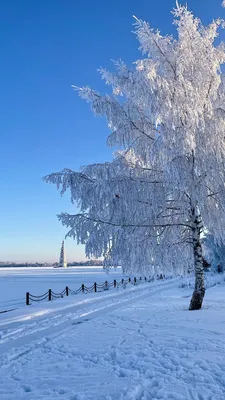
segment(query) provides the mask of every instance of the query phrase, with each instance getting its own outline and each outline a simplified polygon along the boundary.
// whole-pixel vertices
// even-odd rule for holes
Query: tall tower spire
[[[67,266],[66,258],[66,254],[65,250],[64,241],[62,241],[62,243],[60,255],[59,266],[62,267],[66,268]]]

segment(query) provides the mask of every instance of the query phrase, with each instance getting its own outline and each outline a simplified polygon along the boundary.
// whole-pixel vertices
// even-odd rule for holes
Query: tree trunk
[[[202,248],[201,244],[200,235],[202,227],[202,221],[200,216],[193,212],[194,221],[193,222],[193,249],[194,253],[195,275],[195,287],[190,304],[189,310],[197,310],[201,309],[203,300],[205,294],[204,279],[204,272],[203,263]]]

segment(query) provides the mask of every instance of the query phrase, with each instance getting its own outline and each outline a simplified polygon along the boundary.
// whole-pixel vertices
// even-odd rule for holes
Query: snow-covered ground
[[[74,290],[78,289],[81,285],[83,283],[90,286],[95,282],[102,283],[106,280],[111,281],[114,279],[121,279],[122,275],[121,272],[121,268],[113,269],[108,275],[104,272],[102,267],[93,267],[70,267],[66,269],[60,268],[0,268],[0,310],[8,309],[25,305],[25,295],[27,291],[34,295],[43,295],[49,288],[56,292],[61,292],[67,286]]]
[[[79,297],[75,296],[48,304],[43,310],[33,307],[25,308],[0,316],[0,362],[1,366],[0,381],[0,398],[7,400],[53,400],[57,399],[70,400],[225,400],[225,285],[221,284],[207,290],[203,310],[194,312],[187,311],[192,289],[179,287],[181,282],[178,278],[170,281],[155,282],[110,292]]]

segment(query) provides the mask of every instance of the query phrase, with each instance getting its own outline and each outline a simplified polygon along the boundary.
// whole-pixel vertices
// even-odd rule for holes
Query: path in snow
[[[190,291],[186,289],[165,289],[160,294],[158,290],[149,291],[147,296],[120,305],[121,308],[111,309],[96,318],[86,318],[73,325],[65,332],[50,338],[46,337],[18,349],[8,351],[1,357],[0,398],[7,400],[53,400],[57,399],[70,400],[225,400],[225,291],[224,285],[207,290],[204,310],[196,312],[188,312],[188,306]]]
[[[96,294],[87,295],[71,296],[60,301],[43,304],[41,303],[39,307],[25,307],[9,314],[4,314],[0,320],[0,355],[10,350],[26,345],[28,341],[31,349],[31,342],[44,339],[48,336],[48,340],[60,335],[70,329],[72,329],[74,324],[78,324],[84,320],[97,317],[103,314],[118,308],[126,304],[131,303],[139,299],[159,292],[167,290],[175,285],[178,279],[170,281],[154,282],[142,284],[135,286],[130,285],[125,289],[108,291]]]

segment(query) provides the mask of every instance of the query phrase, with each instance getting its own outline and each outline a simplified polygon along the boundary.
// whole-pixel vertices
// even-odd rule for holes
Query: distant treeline
[[[0,262],[0,268],[5,268],[16,267],[20,268],[29,267],[46,267],[57,266],[58,264],[57,262],[53,263],[18,263],[4,262]],[[73,266],[102,266],[102,261],[98,260],[89,260],[85,261],[73,262],[68,262],[68,267]]]
[[[9,262],[3,263],[5,262],[0,262],[0,268],[4,268],[16,267],[20,268],[29,267],[41,267],[52,266],[52,264],[44,263],[13,263]]]
[[[103,266],[103,262],[99,260],[87,260],[89,261],[77,262],[73,262],[66,264],[69,266]]]

